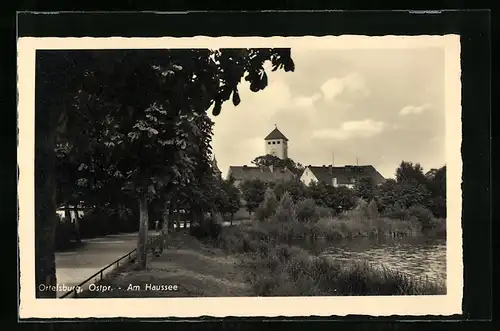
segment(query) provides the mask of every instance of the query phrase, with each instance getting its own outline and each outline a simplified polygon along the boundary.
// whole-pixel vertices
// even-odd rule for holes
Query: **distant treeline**
[[[257,179],[244,182],[241,187],[242,195],[245,202],[245,208],[251,213],[255,212],[264,200],[265,192],[268,187],[272,188],[279,201],[284,192],[288,192],[294,203],[310,198],[319,206],[327,208],[336,213],[350,210],[355,207],[356,201],[360,198],[368,202],[375,201],[379,212],[391,218],[405,218],[407,209],[414,208],[427,209],[435,218],[446,218],[446,166],[424,173],[420,164],[413,164],[412,162],[402,161],[395,174],[396,179],[389,179],[379,186],[375,185],[370,177],[363,177],[355,185],[354,189],[341,186],[337,187],[324,183],[313,183],[307,186],[299,180],[275,183],[276,182],[264,182]]]

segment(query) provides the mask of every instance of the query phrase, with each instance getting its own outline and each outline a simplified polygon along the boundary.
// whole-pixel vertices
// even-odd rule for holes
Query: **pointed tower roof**
[[[288,141],[288,137],[287,139],[283,134],[276,126],[274,130],[268,135],[265,138],[265,140],[282,139],[286,141]]]
[[[214,173],[215,171],[218,176],[222,175],[221,174],[221,172],[217,164],[217,161],[214,154],[212,161],[212,166]]]

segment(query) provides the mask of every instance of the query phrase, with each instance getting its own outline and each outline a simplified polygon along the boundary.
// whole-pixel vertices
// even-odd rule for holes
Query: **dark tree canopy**
[[[260,156],[256,157],[252,162],[255,166],[267,166],[265,167],[273,166],[277,168],[286,168],[293,172],[296,176],[300,176],[305,168],[301,164],[296,162],[290,158],[282,159],[274,155],[267,154]]]
[[[36,140],[35,170],[38,174],[36,182],[36,283],[55,284],[54,242],[55,214],[57,204],[73,200],[91,200],[99,194],[99,201],[117,191],[138,199],[141,212],[141,233],[147,234],[144,229],[148,216],[148,202],[161,196],[173,197],[172,191],[180,193],[193,187],[193,195],[205,185],[198,175],[205,170],[210,156],[211,127],[206,112],[211,108],[214,115],[219,115],[223,102],[231,100],[235,106],[241,102],[238,87],[242,77],[250,83],[250,88],[254,93],[267,87],[268,79],[263,63],[270,60],[273,70],[294,71],[294,66],[289,49],[187,49],[182,50],[100,50],[38,51],[36,62]],[[46,292],[37,295],[52,296],[56,293]],[[56,175],[56,169],[65,169]]]

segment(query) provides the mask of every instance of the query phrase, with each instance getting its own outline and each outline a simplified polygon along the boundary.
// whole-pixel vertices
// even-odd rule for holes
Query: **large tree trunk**
[[[161,230],[161,235],[164,236],[168,233],[169,225],[169,220],[170,212],[168,206],[168,202],[166,201],[164,205],[163,212],[163,220]]]
[[[177,212],[174,217],[175,217],[175,231],[178,232],[180,231],[180,214],[178,209]]]
[[[75,219],[74,226],[76,238],[76,240],[79,244],[81,242],[80,227],[79,221],[80,223],[78,212],[78,204],[75,204],[74,210],[75,214]]]
[[[51,123],[50,116],[46,116],[45,121],[42,116],[37,116],[35,123],[36,128],[35,149],[35,261],[35,285],[37,298],[56,298],[56,291],[47,290],[41,291],[42,283],[48,288],[55,288],[56,282],[55,253],[55,235],[57,223],[56,206],[56,188],[55,165],[55,125]]]
[[[64,208],[65,222],[72,224],[71,223],[71,212],[70,207],[67,201],[64,206]]]
[[[140,221],[139,234],[137,247],[137,251],[138,269],[145,269],[147,261],[147,250],[148,228],[149,224],[148,213],[148,206],[147,197],[143,194],[139,199]]]
[[[163,212],[163,216],[160,235],[161,237],[161,244],[160,242],[161,248],[162,253],[166,245],[167,236],[169,231],[169,225],[170,213],[168,204],[167,200],[164,205]]]

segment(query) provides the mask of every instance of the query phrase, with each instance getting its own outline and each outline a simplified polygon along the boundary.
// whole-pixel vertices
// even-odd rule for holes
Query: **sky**
[[[373,165],[385,178],[393,178],[396,169],[402,160],[421,164],[425,171],[445,165],[445,53],[444,48],[419,48],[411,49],[319,49],[292,48],[292,57],[295,64],[295,72],[268,72],[268,85],[263,91],[251,92],[248,83],[242,80],[239,89],[241,103],[236,107],[229,101],[224,104],[220,115],[211,117],[215,123],[212,147],[220,169],[225,176],[230,165],[250,165],[253,158],[265,154],[264,138],[276,127],[288,138],[289,158],[304,165],[331,165],[340,166],[348,164]]]

